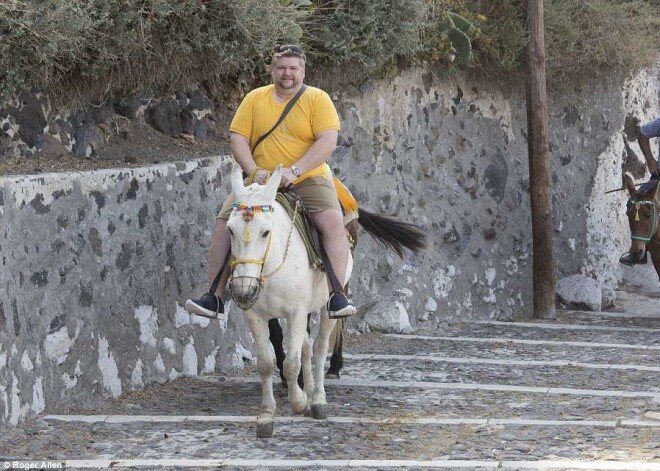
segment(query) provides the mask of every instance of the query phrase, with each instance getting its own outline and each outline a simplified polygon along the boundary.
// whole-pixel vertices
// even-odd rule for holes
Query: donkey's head
[[[276,194],[281,178],[281,165],[276,168],[266,185],[252,184],[248,186],[244,186],[242,174],[240,167],[235,166],[232,173],[231,179],[233,192],[236,197],[232,212],[227,223],[227,227],[231,235],[231,262],[232,274],[229,282],[231,290],[232,298],[241,309],[248,309],[256,302],[263,280],[263,267],[268,257],[271,241],[273,226],[273,211]]]
[[[627,214],[633,241],[632,248],[632,252],[639,252],[644,249],[644,244],[653,238],[658,228],[658,209],[660,209],[660,194],[658,191],[658,184],[660,181],[650,182],[642,186],[638,191],[635,186],[631,177],[626,174],[624,178],[624,183],[630,195],[630,199],[628,203]]]

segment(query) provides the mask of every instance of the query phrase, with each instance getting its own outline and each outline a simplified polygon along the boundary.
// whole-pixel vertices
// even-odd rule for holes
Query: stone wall
[[[214,216],[228,190],[222,177],[228,160],[219,158],[133,170],[115,170],[0,178],[0,423],[14,424],[30,414],[43,412],[44,408],[65,407],[73,401],[80,405],[102,396],[113,396],[155,382],[164,382],[180,376],[215,372],[217,368],[243,367],[243,357],[251,359],[249,333],[241,315],[229,316],[228,326],[187,314],[181,306],[190,295],[205,289],[206,253]]]
[[[358,249],[357,290],[366,306],[378,302],[378,316],[387,311],[394,320],[407,313],[413,327],[436,326],[453,319],[488,316],[502,319],[531,316],[531,225],[527,152],[527,130],[525,92],[518,87],[460,78],[438,81],[431,70],[409,69],[390,81],[366,82],[358,92],[336,96],[342,120],[341,145],[334,155],[334,165],[363,206],[420,224],[430,237],[431,247],[427,252],[398,264],[385,250],[372,247],[363,239]],[[627,80],[612,78],[584,84],[572,90],[550,92],[550,148],[555,256],[558,278],[577,273],[596,278],[608,293],[622,277],[618,257],[627,250],[629,238],[624,208],[627,195],[621,192],[604,195],[605,190],[620,187],[624,168],[636,170],[638,179],[645,175],[638,144],[632,142],[627,152],[622,132],[625,116],[634,114],[644,121],[652,118],[657,110],[658,72],[654,69]]]
[[[137,169],[0,178],[0,424],[15,424],[24,417],[75,401],[80,404],[157,382],[239,366],[252,355],[250,337],[242,316],[230,313],[228,326],[192,318],[181,307],[189,296],[200,293],[206,286],[206,253],[216,211],[227,191],[228,157],[217,158]],[[505,319],[531,317],[531,239],[525,101],[521,89],[455,77],[441,81],[429,69],[408,69],[392,79],[365,83],[358,89],[333,95],[342,119],[342,133],[331,164],[365,208],[419,225],[429,235],[429,250],[400,260],[364,235],[358,244],[352,290],[361,312],[350,325],[402,331],[441,327],[447,322],[474,317]],[[649,119],[655,111],[658,93],[656,69],[627,80],[604,80],[550,95],[552,203],[558,278],[580,272],[611,288],[622,277],[617,259],[628,244],[624,192],[605,195],[603,191],[620,186],[623,168],[642,169],[638,158],[625,145],[621,132],[627,114]]]

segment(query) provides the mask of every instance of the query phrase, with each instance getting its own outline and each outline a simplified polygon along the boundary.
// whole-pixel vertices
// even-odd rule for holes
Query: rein
[[[264,255],[261,259],[238,259],[233,256],[230,259],[230,270],[233,271],[237,265],[246,264],[252,264],[261,265],[261,270],[258,279],[261,287],[266,279],[272,276],[279,271],[287,260],[293,232],[295,225],[295,218],[300,208],[300,202],[296,201],[294,212],[292,217],[284,255],[282,260],[278,266],[271,272],[267,274],[263,274],[263,269],[267,260],[270,251],[273,231],[271,231],[268,238],[266,249]],[[248,206],[236,203],[232,206],[236,210],[243,213],[243,218],[247,223],[243,238],[244,243],[250,241],[249,223],[253,220],[254,212],[274,212],[274,207],[270,205]]]
[[[647,242],[651,240],[656,231],[658,223],[658,213],[655,201],[637,201],[633,202],[636,211],[634,221],[640,221],[639,214],[639,210],[641,205],[651,205],[652,207],[653,221],[651,230],[648,237],[644,237],[635,235],[631,235],[631,239]]]

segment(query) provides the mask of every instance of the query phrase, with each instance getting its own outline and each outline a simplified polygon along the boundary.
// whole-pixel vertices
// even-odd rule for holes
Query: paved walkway
[[[628,313],[562,312],[555,321],[504,323],[492,321],[466,322],[434,335],[355,335],[349,338],[342,380],[327,382],[329,420],[317,421],[292,414],[279,379],[275,385],[278,407],[274,438],[257,440],[255,419],[260,399],[260,386],[253,370],[234,375],[187,378],[125,395],[119,400],[108,401],[95,410],[52,411],[36,420],[23,424],[0,437],[0,460],[44,458],[66,461],[68,468],[131,467],[254,469],[499,469],[608,469],[660,470],[660,300],[648,297],[642,310],[628,309]],[[620,306],[639,306],[630,295],[620,293]]]

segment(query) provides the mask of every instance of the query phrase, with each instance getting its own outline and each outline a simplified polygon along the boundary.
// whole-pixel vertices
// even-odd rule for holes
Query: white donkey
[[[257,419],[257,438],[269,438],[273,433],[276,404],[273,393],[273,360],[270,347],[268,321],[273,318],[286,318],[288,327],[288,335],[286,339],[287,354],[284,363],[284,376],[288,384],[288,399],[295,413],[310,412],[315,419],[326,419],[327,407],[324,385],[324,366],[331,332],[336,322],[328,317],[326,302],[329,296],[329,288],[325,273],[311,267],[303,240],[285,209],[275,199],[281,179],[281,165],[276,169],[266,185],[253,184],[244,186],[241,170],[235,165],[231,178],[233,191],[237,201],[226,225],[231,232],[232,274],[229,282],[233,299],[244,311],[254,338],[257,358],[257,368],[262,382],[262,400],[260,413]],[[312,370],[311,341],[307,332],[307,313],[321,310],[319,330],[314,342],[314,374]],[[298,386],[297,378],[302,365],[304,391]],[[352,270],[352,259],[348,260],[346,281]]]

